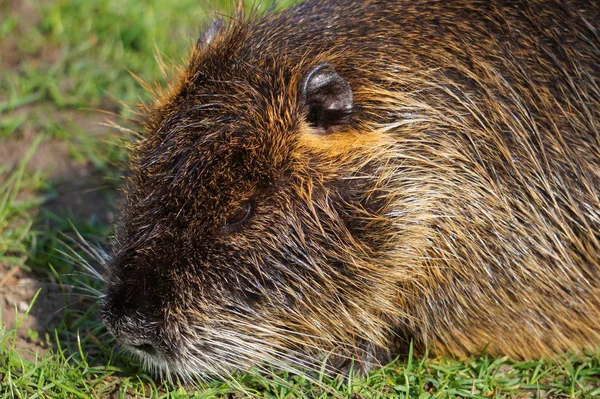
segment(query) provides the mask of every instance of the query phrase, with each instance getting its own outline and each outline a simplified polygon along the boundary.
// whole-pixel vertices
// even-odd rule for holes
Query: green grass
[[[58,183],[51,170],[34,170],[30,167],[43,145],[62,143],[74,165],[83,165],[100,178],[101,195],[114,199],[125,154],[116,130],[98,124],[105,117],[96,110],[107,110],[120,116],[118,123],[123,124],[133,114],[120,101],[131,103],[147,100],[147,95],[133,77],[132,73],[150,82],[165,83],[155,56],[158,52],[167,65],[179,64],[205,24],[201,22],[213,9],[222,8],[229,1],[205,3],[199,0],[115,0],[26,2],[34,10],[14,12],[7,0],[0,2],[0,41],[11,42],[19,56],[9,62],[0,51],[0,145],[29,136],[29,150],[17,166],[10,168],[0,160],[0,264],[6,269],[17,268],[38,280],[57,284],[70,304],[46,335],[29,330],[29,339],[48,349],[43,355],[36,355],[21,347],[16,328],[0,328],[0,398],[115,398],[138,397],[163,398],[259,397],[272,398],[326,398],[334,396],[354,398],[401,397],[420,398],[487,397],[562,397],[583,398],[600,396],[600,352],[581,358],[515,363],[483,356],[465,360],[414,358],[399,360],[363,378],[353,377],[347,380],[332,380],[322,376],[317,384],[291,375],[264,376],[254,373],[236,375],[238,387],[217,381],[203,386],[180,386],[156,381],[125,356],[114,351],[114,345],[98,321],[98,310],[93,298],[81,299],[73,292],[84,286],[101,289],[99,282],[81,273],[69,258],[75,250],[64,235],[74,235],[75,229],[90,242],[105,245],[112,227],[93,214],[85,217],[55,211],[46,204],[60,195]],[[16,311],[0,302],[1,315]],[[34,316],[18,314],[19,321]],[[33,314],[39,303],[33,303],[30,310]]]

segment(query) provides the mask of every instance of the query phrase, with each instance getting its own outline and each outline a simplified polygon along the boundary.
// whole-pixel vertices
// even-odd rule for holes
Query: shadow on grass
[[[118,171],[108,169],[100,172],[88,162],[77,162],[69,158],[64,145],[57,140],[32,136],[31,141],[23,140],[15,146],[17,139],[1,141],[0,146],[9,147],[24,153],[15,153],[12,158],[20,162],[11,165],[5,158],[3,176],[13,180],[6,182],[13,193],[5,198],[5,208],[0,217],[5,216],[0,246],[5,242],[7,247],[0,259],[0,307],[2,311],[2,324],[10,331],[19,323],[11,343],[23,358],[32,361],[49,349],[66,357],[85,357],[89,365],[106,365],[113,358],[112,343],[105,333],[98,316],[98,296],[102,288],[101,282],[82,266],[85,259],[92,267],[101,268],[75,241],[79,235],[86,241],[107,251],[114,217],[114,209],[118,192]],[[60,164],[59,172],[39,169],[41,164],[50,166]],[[42,177],[29,179],[29,175]],[[31,306],[33,298],[37,295],[35,303]]]

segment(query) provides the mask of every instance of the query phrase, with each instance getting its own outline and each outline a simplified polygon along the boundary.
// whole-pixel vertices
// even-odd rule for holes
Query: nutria
[[[193,48],[189,62],[174,85],[144,110],[144,136],[132,145],[126,198],[115,234],[114,253],[105,273],[107,282],[102,317],[116,340],[156,368],[185,375],[221,374],[267,362],[283,369],[316,367],[327,359],[335,371],[351,365],[367,369],[404,351],[411,342],[417,352],[461,357],[480,352],[520,359],[586,351],[600,342],[600,2],[559,0],[505,1],[360,0],[343,2],[312,0],[267,17],[239,16],[211,25]]]

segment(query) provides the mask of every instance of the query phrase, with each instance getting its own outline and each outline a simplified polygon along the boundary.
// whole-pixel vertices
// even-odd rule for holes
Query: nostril
[[[156,355],[156,350],[152,345],[147,343],[143,343],[143,344],[136,345],[132,345],[132,347],[136,349],[147,353],[151,355]]]

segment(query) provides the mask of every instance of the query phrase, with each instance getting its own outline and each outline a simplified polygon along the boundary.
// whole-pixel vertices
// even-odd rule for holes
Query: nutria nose
[[[158,354],[156,345],[157,339],[155,330],[152,326],[156,324],[151,310],[147,305],[145,298],[139,295],[125,295],[121,292],[111,292],[109,291],[105,301],[102,305],[101,317],[110,333],[115,337],[119,344],[144,352],[150,355],[154,355]]]
[[[158,355],[156,334],[150,326],[150,323],[138,317],[120,315],[118,316],[107,314],[107,312],[103,312],[102,317],[106,326],[109,331],[115,338],[119,344],[131,348],[144,352],[150,355]]]

